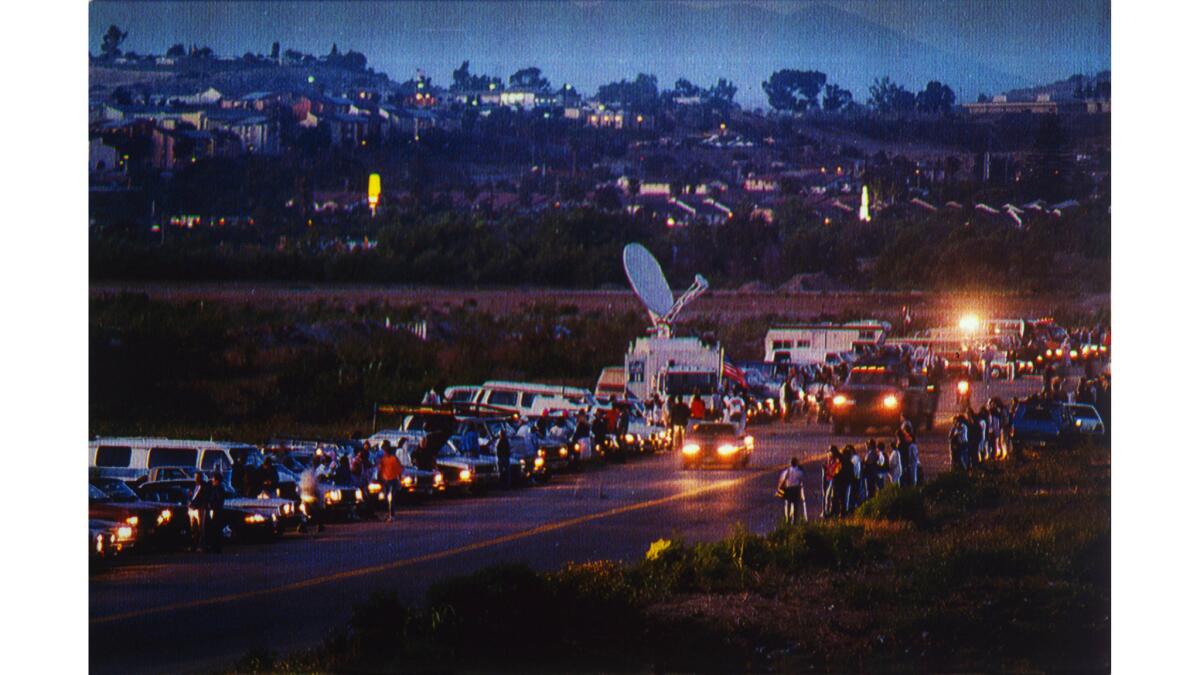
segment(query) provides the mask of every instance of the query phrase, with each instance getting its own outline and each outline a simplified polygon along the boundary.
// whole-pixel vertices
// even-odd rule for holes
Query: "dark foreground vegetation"
[[[352,619],[311,650],[285,656],[263,651],[247,654],[236,667],[241,672],[377,672],[485,669],[491,671],[653,669],[659,671],[1108,671],[1110,660],[1110,467],[1107,447],[1041,453],[969,474],[949,473],[917,488],[887,488],[850,519],[781,527],[763,537],[739,530],[717,543],[654,542],[643,561],[626,565],[610,562],[574,564],[546,574],[521,565],[502,565],[434,585],[421,606],[404,606],[393,593],[381,592],[355,608]]]
[[[783,203],[774,224],[740,215],[729,223],[670,229],[657,220],[587,208],[529,216],[508,216],[492,222],[465,213],[404,214],[332,228],[280,227],[272,230],[231,228],[223,231],[172,231],[163,235],[117,229],[93,233],[90,243],[90,278],[97,280],[229,281],[233,280],[417,284],[455,287],[528,285],[567,288],[593,288],[625,285],[620,251],[630,240],[644,243],[657,255],[673,284],[684,287],[700,271],[718,288],[736,288],[748,282],[779,286],[799,274],[822,274],[840,289],[1035,290],[1097,291],[1109,288],[1110,218],[1103,204],[1089,203],[1058,217],[1028,217],[1025,229],[1017,229],[1009,217],[948,213],[824,224],[798,201]],[[347,240],[369,239],[379,244],[372,250],[348,250],[343,246],[330,246],[331,229]]]

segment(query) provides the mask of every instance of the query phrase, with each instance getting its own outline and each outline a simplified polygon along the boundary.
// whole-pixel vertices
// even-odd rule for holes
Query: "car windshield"
[[[92,484],[99,489],[113,501],[123,502],[138,501],[138,496],[124,482],[114,479],[98,479]]]
[[[1098,419],[1099,416],[1096,410],[1090,406],[1074,405],[1071,409],[1072,414],[1075,418],[1084,419]]]
[[[106,493],[95,486],[89,483],[89,501],[109,501],[109,497]]]
[[[736,435],[736,428],[733,424],[719,423],[705,423],[703,424],[697,424],[692,426],[691,431],[693,435],[710,437],[724,435]]]
[[[1046,421],[1054,421],[1053,409],[1049,407],[1037,406],[1026,406],[1022,411],[1021,418],[1025,420],[1041,422]]]

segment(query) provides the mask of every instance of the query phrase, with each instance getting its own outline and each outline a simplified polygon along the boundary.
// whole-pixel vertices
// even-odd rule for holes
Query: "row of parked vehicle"
[[[95,438],[89,444],[89,548],[93,557],[105,558],[137,548],[168,549],[189,545],[199,513],[187,507],[196,488],[196,474],[218,475],[224,495],[222,534],[227,541],[264,541],[290,531],[304,531],[315,521],[356,520],[386,506],[385,490],[372,469],[356,478],[349,464],[358,453],[365,453],[368,467],[377,467],[387,445],[404,466],[401,498],[412,503],[444,495],[484,493],[502,484],[517,486],[547,484],[554,475],[656,452],[670,447],[668,430],[646,417],[643,407],[631,402],[608,402],[588,413],[561,411],[524,416],[479,405],[444,404],[414,407],[382,406],[379,412],[396,416],[397,424],[357,440],[272,439],[262,446],[233,442],[134,437]],[[301,485],[307,470],[319,477],[317,497]]]

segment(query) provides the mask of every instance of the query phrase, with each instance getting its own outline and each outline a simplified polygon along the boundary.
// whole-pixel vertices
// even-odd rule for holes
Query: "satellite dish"
[[[650,313],[652,318],[656,323],[671,311],[674,304],[674,297],[657,260],[643,245],[632,243],[624,247],[623,256],[624,269],[632,289]]]

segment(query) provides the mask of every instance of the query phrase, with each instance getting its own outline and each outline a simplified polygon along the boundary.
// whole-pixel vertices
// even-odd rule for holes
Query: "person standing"
[[[500,475],[502,487],[507,488],[511,486],[511,468],[510,464],[511,456],[511,447],[506,430],[502,428],[500,431],[496,446],[496,452],[498,468]]]
[[[797,509],[801,512],[805,523],[808,519],[803,487],[803,480],[805,473],[797,457],[793,456],[789,466],[782,472],[776,489],[783,492],[785,522],[790,525],[795,525],[797,521]]]
[[[308,521],[316,523],[318,531],[323,531],[323,497],[320,486],[322,470],[325,466],[321,457],[314,455],[310,466],[305,468],[299,476],[299,491],[302,509]],[[304,531],[305,524],[301,524],[300,531]]]
[[[204,537],[208,511],[208,486],[201,472],[195,472],[193,490],[188,502],[188,510],[190,530],[191,551],[200,551],[205,543]]]
[[[904,459],[905,484],[915,486],[919,484],[921,477],[921,473],[918,444],[913,440],[907,444]]]
[[[876,440],[872,438],[867,442],[867,454],[865,460],[864,470],[866,481],[866,498],[869,499],[874,497],[882,486],[882,475],[885,468],[881,452],[877,444]]]
[[[246,451],[242,450],[235,450],[231,470],[231,486],[238,495],[245,495],[247,473],[246,470]]]
[[[893,441],[887,457],[887,477],[890,484],[895,485],[900,485],[902,480],[904,464],[901,456],[899,441]]]
[[[403,467],[390,443],[384,443],[384,456],[379,460],[378,476],[383,488],[383,493],[387,502],[388,508],[387,522],[394,522],[394,503],[400,499],[401,479],[403,472]]]
[[[823,466],[823,495],[824,503],[823,516],[827,518],[834,516],[836,511],[835,507],[837,496],[836,490],[837,480],[837,474],[840,467],[840,452],[836,445],[830,445],[827,458]]]
[[[706,414],[706,407],[704,402],[698,391],[694,393],[690,403],[690,418],[699,421],[705,420]]]
[[[837,507],[840,515],[848,515],[852,510],[852,498],[856,483],[854,455],[856,455],[853,445],[848,444],[843,447],[839,457],[839,467],[835,479],[837,499]]]
[[[208,487],[205,493],[205,503],[206,517],[204,523],[204,532],[205,550],[214,553],[221,553],[224,523],[223,506],[225,498],[224,488],[220,472],[214,471],[211,475]]]

